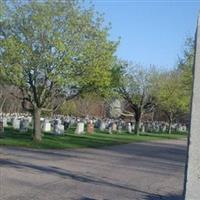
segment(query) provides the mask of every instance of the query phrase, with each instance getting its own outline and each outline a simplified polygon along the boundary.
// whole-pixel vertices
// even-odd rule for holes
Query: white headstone
[[[28,122],[31,123],[32,123],[32,117],[28,116],[30,117],[27,117]]]
[[[50,132],[51,130],[51,125],[48,121],[44,121],[42,129],[44,132]]]
[[[141,127],[141,132],[144,133],[145,131],[145,126],[143,124]]]
[[[82,122],[78,122],[77,125],[75,132],[76,134],[80,134],[84,133],[84,123]]]
[[[3,127],[7,127],[8,126],[7,122],[7,118],[3,118]]]
[[[132,128],[131,123],[128,123],[128,133],[132,133]]]
[[[20,128],[20,120],[19,120],[15,118],[14,117],[13,124],[13,128],[17,130],[21,129]]]

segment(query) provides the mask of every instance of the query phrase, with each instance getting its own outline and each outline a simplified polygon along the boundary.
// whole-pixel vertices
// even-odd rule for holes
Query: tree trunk
[[[170,120],[169,123],[168,134],[171,134],[172,130],[172,120]]]
[[[173,120],[172,113],[170,113],[169,118],[169,123],[168,134],[171,134],[172,130],[172,126]]]
[[[41,142],[42,138],[41,129],[41,125],[40,120],[41,110],[37,108],[35,109],[34,109],[33,113],[34,117],[33,115],[34,119],[34,127],[33,138],[35,142]]]
[[[2,113],[3,112],[3,108],[6,101],[6,98],[3,98],[3,100],[0,106],[0,112]]]
[[[137,135],[139,135],[139,130],[141,121],[141,117],[142,115],[141,111],[137,111],[135,114],[135,126],[134,133]]]
[[[141,120],[137,120],[135,124],[135,128],[134,133],[137,135],[139,135],[140,121]]]

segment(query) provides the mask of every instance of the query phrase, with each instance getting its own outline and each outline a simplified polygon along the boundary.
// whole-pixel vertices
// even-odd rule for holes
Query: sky
[[[120,44],[116,53],[119,58],[133,62],[147,67],[151,65],[155,65],[161,68],[170,69],[175,67],[178,61],[178,57],[183,55],[184,44],[187,37],[194,37],[195,31],[196,29],[197,17],[200,10],[200,1],[194,1],[190,0],[186,1],[176,0],[172,1],[158,0],[118,0],[93,0],[94,8],[101,13],[104,13],[105,22],[111,22],[112,28],[110,31],[110,38],[113,40],[117,40],[120,36],[121,38]]]

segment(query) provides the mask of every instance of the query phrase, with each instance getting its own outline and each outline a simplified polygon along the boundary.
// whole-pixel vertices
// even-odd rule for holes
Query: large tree
[[[155,105],[154,97],[152,93],[152,86],[153,88],[152,82],[153,84],[152,79],[155,73],[156,73],[155,68],[144,69],[142,66],[138,65],[131,65],[124,62],[120,62],[122,67],[123,68],[118,67],[118,74],[122,74],[119,77],[116,72],[116,77],[118,77],[118,84],[116,84],[116,89],[118,93],[125,101],[133,111],[134,116],[135,120],[135,134],[138,134],[139,132],[140,125],[142,116],[145,112],[150,112],[154,109]]]
[[[168,119],[169,124],[168,133],[171,133],[171,130],[172,124],[177,117],[182,113],[188,112],[189,106],[190,98],[187,94],[187,93],[186,89],[185,91],[182,84],[181,75],[178,70],[171,70],[171,71],[163,73],[158,77],[157,76],[158,83],[157,87],[154,93],[157,99],[157,103],[159,110],[164,112]]]
[[[113,54],[116,49],[117,43],[108,40],[109,27],[105,26],[102,16],[94,12],[93,7],[86,8],[78,1],[69,0],[65,1],[62,0],[58,1],[48,0],[46,1],[29,1],[25,3],[17,0],[17,3],[9,2],[1,19],[0,42],[0,64],[1,72],[8,81],[20,89],[20,97],[24,108],[32,113],[34,117],[34,141],[41,141],[42,138],[40,122],[40,115],[42,111],[55,109],[59,105],[55,105],[55,98],[66,100],[74,98],[84,92],[92,90],[97,90],[102,87],[104,88],[109,86],[111,77],[111,68],[113,60]]]

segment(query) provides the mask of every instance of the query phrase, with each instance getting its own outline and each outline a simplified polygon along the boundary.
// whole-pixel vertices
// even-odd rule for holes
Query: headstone
[[[28,119],[29,124],[32,123],[32,117],[28,116],[30,117],[27,117],[27,121]]]
[[[78,122],[77,125],[75,132],[77,134],[83,134],[84,132],[84,123],[82,122]]]
[[[120,133],[122,132],[122,125],[120,124],[118,124],[117,128],[117,132]]]
[[[196,48],[195,55],[194,72],[193,93],[192,101],[191,114],[191,118],[190,131],[188,145],[188,155],[186,167],[185,188],[185,200],[199,200],[200,198],[200,16],[199,16],[196,35]]]
[[[64,124],[64,130],[67,130],[69,128],[70,122],[66,120],[65,119],[63,126]]]
[[[11,123],[11,117],[9,115],[7,118],[7,123]]]
[[[112,123],[112,131],[115,132],[117,131],[117,124],[116,123]]]
[[[42,129],[44,132],[50,132],[51,130],[51,124],[48,122],[50,121],[44,120],[43,124]]]
[[[14,117],[13,123],[13,127],[15,130],[19,130],[20,128],[20,120],[19,120],[15,118]]]
[[[97,119],[99,120],[95,120],[94,123],[94,128],[100,129],[101,124],[101,120]]]
[[[141,126],[141,132],[144,133],[145,133],[145,125],[143,123]]]
[[[3,127],[8,127],[7,120],[7,118],[3,118]]]
[[[159,133],[160,130],[159,125],[160,124],[156,123],[154,129],[156,133]]]
[[[56,119],[54,122],[55,125],[61,124],[62,123],[60,119]]]
[[[100,126],[100,131],[104,131],[106,127],[106,125],[104,121],[101,121]]]
[[[131,132],[135,130],[135,123],[133,123],[131,128]]]
[[[128,133],[132,133],[132,128],[131,123],[128,123]]]
[[[167,131],[167,127],[166,124],[162,124],[161,128],[161,132],[164,133]]]
[[[112,134],[112,126],[109,126],[108,129],[108,133],[111,134]]]
[[[28,127],[29,123],[27,120],[23,119],[20,121],[20,132],[27,132],[28,131]]]
[[[91,120],[87,125],[87,133],[92,134],[94,131],[94,126]]]
[[[54,127],[54,134],[59,135],[65,134],[64,133],[64,129],[65,131],[64,126],[65,125],[60,124],[56,124]]]
[[[148,132],[152,133],[153,131],[153,124],[152,123],[148,123]]]

